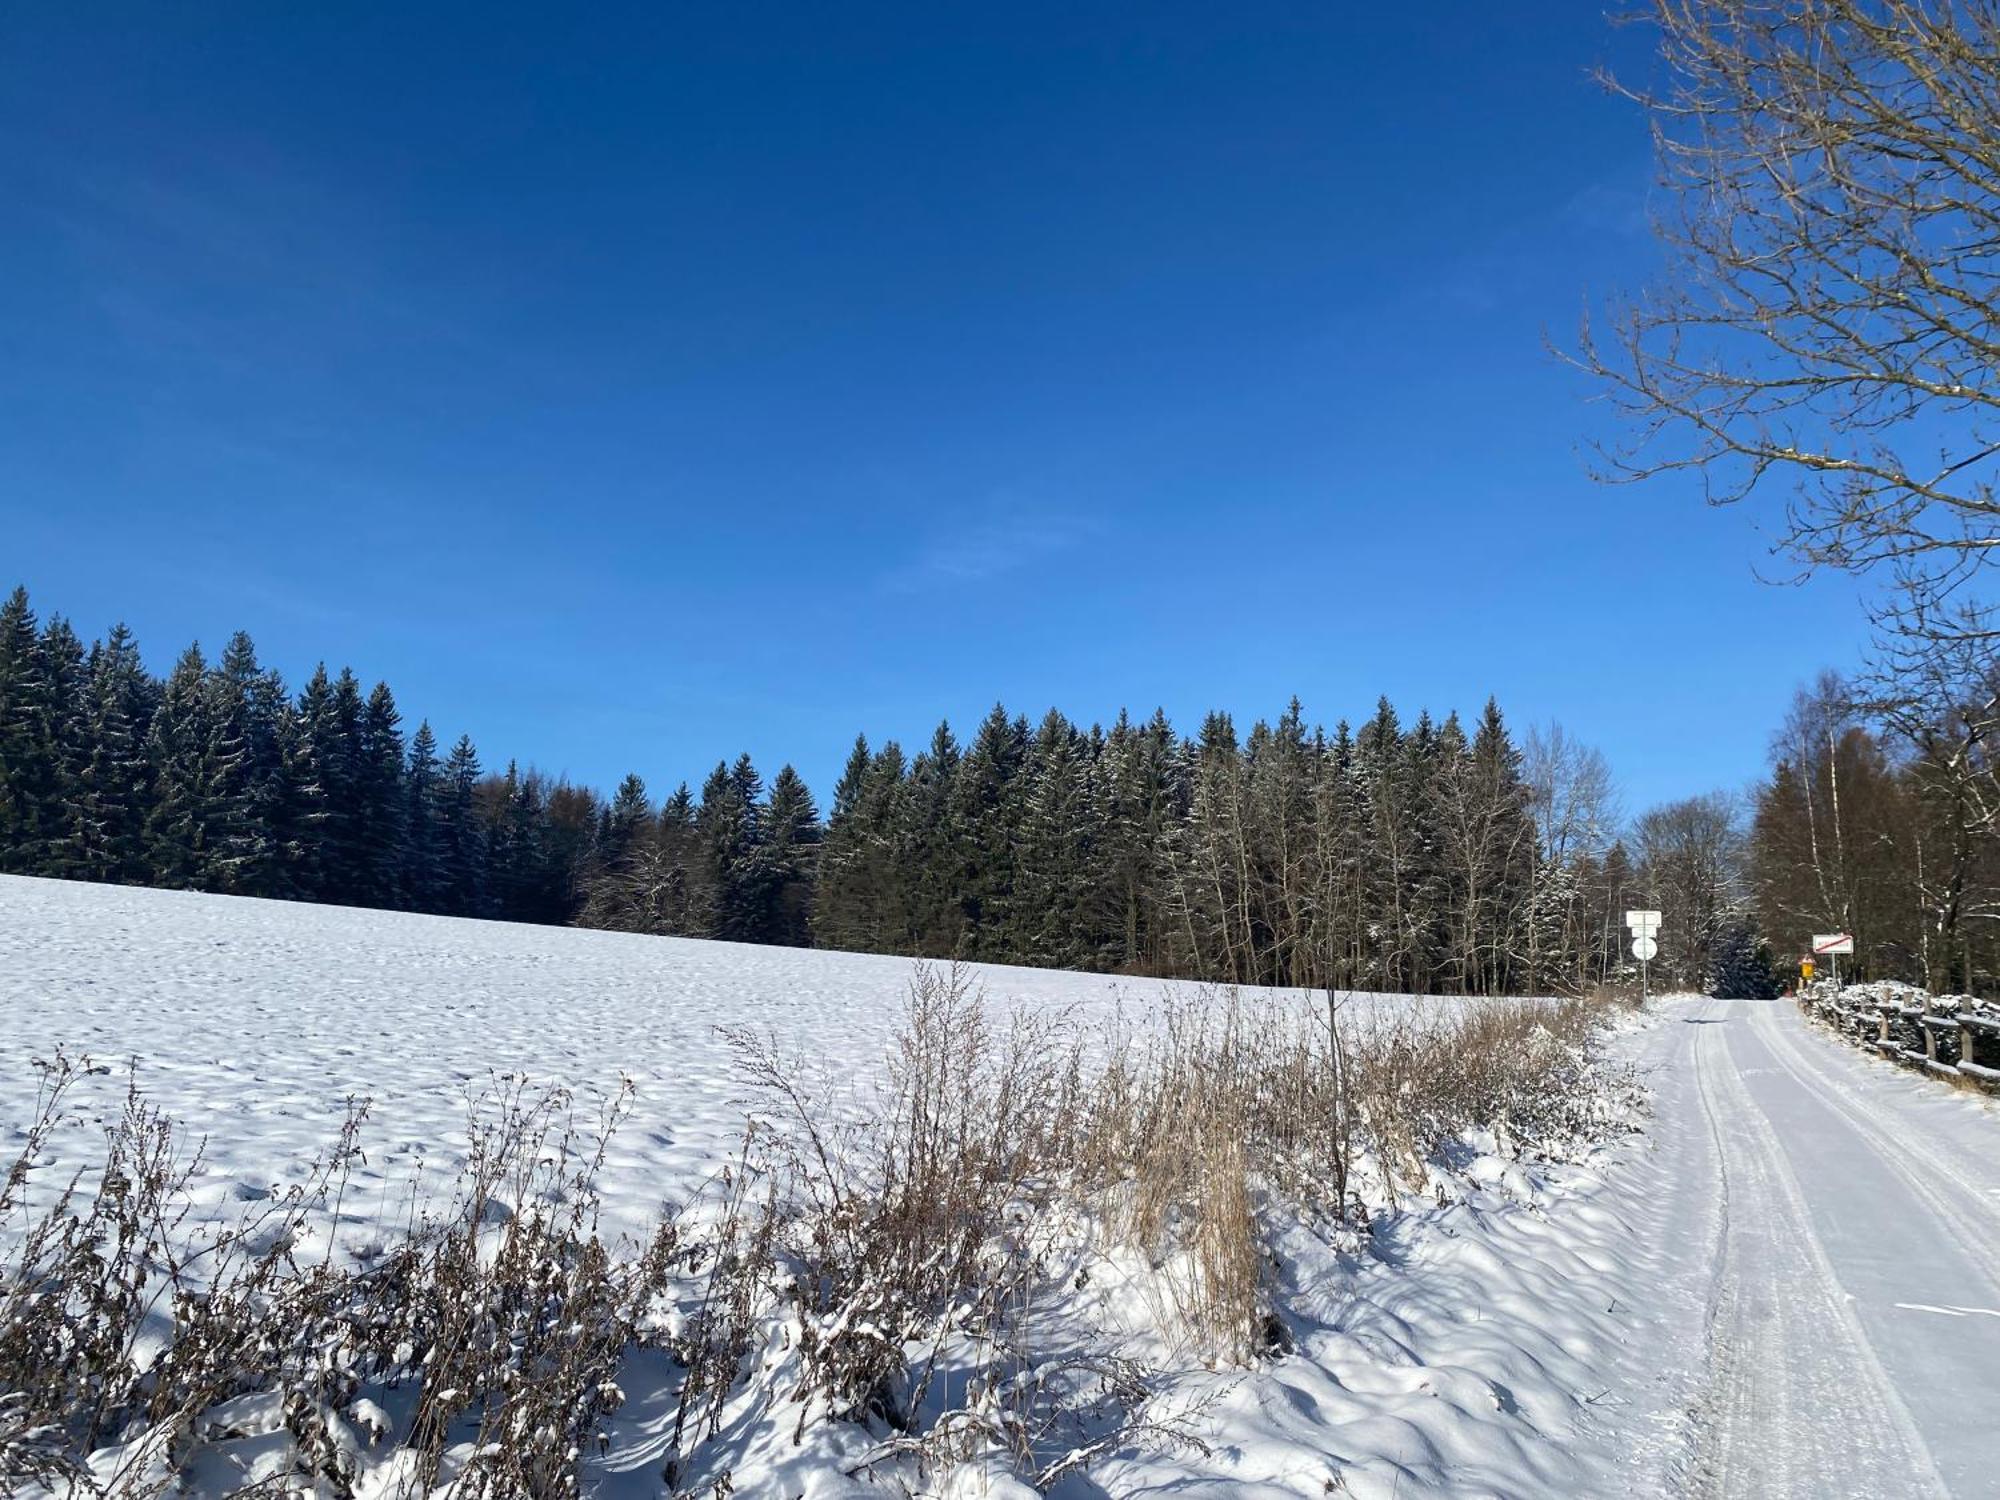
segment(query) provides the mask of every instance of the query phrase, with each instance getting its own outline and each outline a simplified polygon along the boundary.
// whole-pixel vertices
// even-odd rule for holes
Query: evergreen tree
[[[948,723],[940,722],[927,749],[910,765],[907,785],[897,798],[898,825],[894,837],[897,896],[893,904],[904,916],[904,929],[897,940],[915,954],[942,959],[957,954],[964,936],[964,912],[953,891],[963,830],[957,820],[955,797],[962,752]]]
[[[1751,923],[1735,922],[1724,927],[1716,936],[1710,992],[1715,998],[1761,1000],[1776,998],[1783,990],[1783,980],[1768,946],[1761,941]]]
[[[296,808],[297,844],[296,882],[313,899],[341,904],[369,904],[370,891],[359,826],[363,817],[363,723],[366,711],[357,680],[349,669],[330,679],[322,663],[298,698],[291,779]]]
[[[1017,856],[1018,885],[1007,906],[1008,925],[999,936],[1005,951],[1026,961],[1056,967],[1089,967],[1097,957],[1097,945],[1088,923],[1088,892],[1096,846],[1095,809],[1090,795],[1091,771],[1084,740],[1060,713],[1050,710],[1032,740],[1021,788]]]
[[[708,868],[708,880],[715,894],[714,936],[728,941],[763,942],[771,920],[768,870],[759,856],[760,830],[758,802],[763,787],[746,754],[732,766],[720,761],[703,785],[696,822]]]
[[[286,835],[289,820],[288,703],[282,680],[260,668],[249,635],[237,632],[205,683],[214,785],[208,813],[210,856],[204,882],[207,889],[273,898],[290,893],[290,875]]]
[[[408,909],[436,914],[450,909],[444,817],[449,788],[446,770],[439,761],[435,736],[428,721],[421,721],[410,742],[404,776],[404,851],[398,886]]]
[[[774,778],[762,820],[763,839],[758,851],[764,867],[760,879],[768,905],[764,941],[786,946],[809,947],[812,929],[812,896],[816,855],[821,833],[817,811],[809,789],[789,763]]]
[[[543,817],[543,786],[534,772],[523,773],[516,762],[510,761],[503,776],[482,787],[482,821],[486,829],[488,875],[496,915],[507,921],[534,921],[544,878]]]
[[[41,866],[58,778],[50,732],[51,694],[36,620],[25,588],[17,587],[0,610],[0,870],[34,874]]]
[[[390,908],[401,904],[400,878],[407,859],[408,790],[404,780],[406,751],[400,727],[401,718],[388,684],[377,682],[360,711],[353,786],[355,871],[358,883],[353,895],[357,904]]]
[[[676,936],[705,937],[715,932],[717,895],[712,867],[697,822],[697,813],[690,787],[683,781],[663,805],[657,823],[656,850],[656,875],[648,894],[656,931]]]
[[[654,814],[643,779],[635,773],[625,776],[606,811],[599,851],[600,864],[607,870],[617,871],[625,868],[638,841],[650,828],[654,820]]]
[[[152,874],[146,856],[145,828],[151,797],[151,769],[146,750],[152,712],[152,684],[145,674],[131,633],[120,623],[90,653],[82,736],[87,753],[77,773],[77,844],[74,875],[92,881],[143,884]]]
[[[866,737],[857,736],[834,790],[832,805],[818,862],[818,879],[812,916],[813,941],[820,947],[857,950],[865,943],[864,893],[868,852],[868,831],[861,825],[860,810],[873,759]]]
[[[41,819],[41,848],[37,872],[52,876],[73,876],[79,873],[84,849],[82,826],[82,774],[89,755],[87,740],[88,673],[85,650],[69,623],[62,616],[51,616],[38,643],[45,715],[39,727],[39,758],[46,772]]]
[[[541,823],[541,860],[531,922],[568,923],[577,917],[595,854],[597,835],[608,811],[594,792],[559,778],[552,783],[542,776]]]
[[[474,917],[489,915],[491,908],[486,831],[479,806],[482,768],[471,737],[461,735],[445,764],[439,830],[442,909],[449,914]]]
[[[147,858],[155,881],[171,888],[205,889],[218,870],[213,835],[219,805],[236,768],[229,758],[230,744],[213,720],[207,666],[197,643],[183,653],[168,678],[151,723],[148,746],[155,791],[146,829]]]
[[[954,880],[964,932],[964,956],[1004,962],[1010,956],[1009,933],[1018,873],[1018,832],[1025,805],[1019,782],[1027,761],[1028,728],[1024,719],[1009,719],[1003,706],[997,703],[983,721],[957,772],[952,810],[957,846]]]

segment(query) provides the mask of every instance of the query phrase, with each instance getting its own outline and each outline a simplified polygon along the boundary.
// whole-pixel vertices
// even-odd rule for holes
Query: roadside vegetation
[[[1241,1367],[1284,1355],[1290,1341],[1270,1244],[1274,1226],[1301,1221],[1360,1254],[1382,1217],[1452,1199],[1474,1155],[1567,1160],[1620,1127],[1623,1082],[1592,1057],[1603,1009],[1581,1002],[1471,1002],[1415,1029],[1366,1030],[1319,1006],[1221,991],[1140,1020],[1088,1032],[1052,1016],[998,1015],[959,970],[919,968],[885,1080],[859,1095],[747,1031],[733,1034],[749,1121],[735,1162],[662,1218],[645,1244],[606,1244],[597,1232],[597,1180],[622,1106],[583,1119],[567,1096],[503,1077],[480,1099],[457,1188],[443,1208],[415,1209],[392,1243],[334,1244],[348,1173],[369,1140],[364,1102],[303,1183],[219,1216],[197,1206],[200,1147],[132,1089],[90,1168],[58,1181],[50,1150],[93,1064],[60,1056],[43,1062],[41,1107],[0,1189],[0,1492],[135,1497],[169,1493],[572,1496],[642,1451],[652,1493],[728,1495],[734,1469],[763,1448],[803,1448],[901,1492],[920,1493],[969,1463],[1044,1487],[1125,1444],[1201,1444],[1198,1414],[1161,1396],[1172,1369]]]

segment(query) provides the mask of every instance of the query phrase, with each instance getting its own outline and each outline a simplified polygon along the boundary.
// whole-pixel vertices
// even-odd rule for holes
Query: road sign
[[[1647,936],[1657,933],[1661,925],[1662,913],[1656,910],[1627,910],[1625,914],[1625,923],[1635,936]]]
[[[1657,954],[1657,941],[1649,935],[1642,935],[1635,938],[1631,946],[1631,950],[1634,956],[1643,962],[1652,960]]]
[[[1855,950],[1852,934],[1838,933],[1840,934],[1816,934],[1813,938],[1813,951],[1815,955],[1851,955]]]

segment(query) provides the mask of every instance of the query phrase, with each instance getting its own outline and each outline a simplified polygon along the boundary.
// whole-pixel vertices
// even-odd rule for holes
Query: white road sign
[[[1651,961],[1657,954],[1657,942],[1652,936],[1642,935],[1635,938],[1631,946],[1634,957],[1642,961]]]
[[[1657,931],[1661,925],[1662,913],[1657,910],[1629,910],[1624,913],[1626,925],[1637,935],[1645,935]]]
[[[1813,938],[1813,951],[1815,955],[1851,955],[1854,951],[1854,940],[1851,934],[1816,934]]]

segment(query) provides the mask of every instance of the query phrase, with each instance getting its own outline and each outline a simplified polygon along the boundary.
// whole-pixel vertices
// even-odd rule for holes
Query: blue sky
[[[1644,35],[1607,26],[1602,3],[1452,4],[1417,5],[498,7],[49,6],[16,8],[0,41],[0,571],[91,634],[125,618],[155,663],[243,626],[295,683],[322,657],[390,681],[408,717],[604,787],[635,768],[658,790],[747,748],[768,771],[791,758],[823,795],[856,730],[920,742],[940,715],[967,729],[992,701],[1089,720],[1162,705],[1187,728],[1212,704],[1250,721],[1298,693],[1314,718],[1363,717],[1385,691],[1408,713],[1500,701],[1517,725],[1555,718],[1608,753],[1631,807],[1751,778],[1794,682],[1857,655],[1863,633],[1851,584],[1763,585],[1766,512],[1707,510],[1687,481],[1609,490],[1588,479],[1581,446],[1608,418],[1543,343],[1570,337],[1586,301],[1649,274],[1644,121],[1587,78],[1594,62],[1644,67]]]

